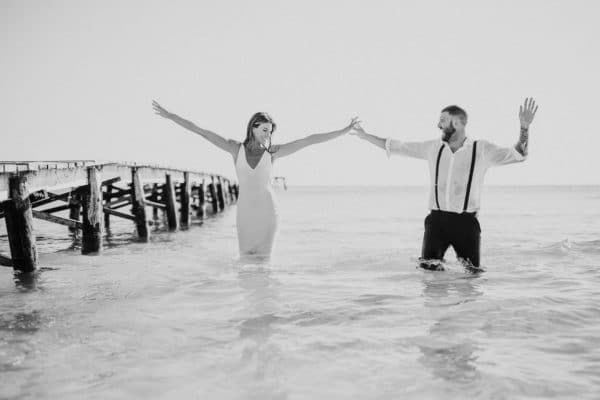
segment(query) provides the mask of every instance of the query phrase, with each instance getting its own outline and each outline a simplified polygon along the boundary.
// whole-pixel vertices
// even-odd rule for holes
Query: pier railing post
[[[101,251],[102,245],[103,223],[102,225],[103,215],[101,183],[99,170],[95,166],[87,167],[88,183],[88,187],[83,191],[82,200],[83,211],[82,230],[82,254],[87,254]]]
[[[149,238],[150,231],[148,227],[148,223],[145,204],[145,195],[144,190],[137,167],[131,168],[132,174],[132,214],[134,215],[137,232],[140,239],[145,240]]]
[[[178,229],[177,213],[176,208],[175,190],[173,182],[170,174],[166,174],[166,181],[163,192],[165,199],[166,212],[167,216],[168,230],[174,231]]]
[[[181,216],[180,222],[181,226],[187,228],[190,224],[190,212],[191,208],[190,206],[191,190],[189,172],[184,172],[184,181],[181,187],[180,197],[181,201]]]
[[[26,177],[21,175],[17,175],[9,177],[9,199],[3,203],[3,207],[5,214],[6,225],[12,260],[13,269],[18,272],[27,273],[35,271],[37,267],[37,253],[33,223],[33,216],[26,183]]]

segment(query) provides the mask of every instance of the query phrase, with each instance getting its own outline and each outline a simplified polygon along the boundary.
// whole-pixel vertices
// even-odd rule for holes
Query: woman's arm
[[[164,118],[169,119],[181,126],[193,132],[198,134],[219,148],[230,153],[235,157],[239,149],[239,142],[234,140],[226,139],[219,135],[211,131],[198,127],[193,123],[175,114],[169,112],[161,106],[154,100],[152,104],[155,113]]]
[[[326,133],[314,134],[308,136],[298,140],[284,144],[273,146],[273,159],[287,156],[296,152],[308,146],[328,141],[343,135],[351,131],[359,122],[356,116],[352,119],[350,124],[343,129]]]

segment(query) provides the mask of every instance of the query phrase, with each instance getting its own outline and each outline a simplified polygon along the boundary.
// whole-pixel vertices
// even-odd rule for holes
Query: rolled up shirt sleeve
[[[432,145],[439,141],[411,142],[405,142],[389,138],[387,138],[385,144],[385,148],[387,156],[389,157],[393,154],[398,155],[421,159],[428,159],[429,153],[431,149]]]
[[[486,160],[490,166],[497,166],[510,164],[524,161],[527,157],[521,154],[513,147],[502,147],[486,141],[482,141],[484,144],[484,156]]]

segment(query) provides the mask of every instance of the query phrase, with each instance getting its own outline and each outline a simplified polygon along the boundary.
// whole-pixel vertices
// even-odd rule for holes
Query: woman
[[[241,256],[256,256],[268,258],[271,253],[278,225],[278,218],[274,196],[271,186],[272,168],[273,163],[276,159],[290,155],[307,146],[328,141],[350,132],[360,122],[353,118],[350,124],[343,129],[327,133],[314,134],[289,143],[278,145],[271,145],[271,137],[277,126],[267,113],[259,112],[253,115],[248,124],[245,140],[241,143],[230,139],[226,139],[211,131],[199,127],[189,121],[169,112],[153,100],[153,108],[157,114],[172,121],[193,132],[198,134],[221,149],[231,154],[234,160],[240,189],[240,194],[237,205],[237,215],[236,219],[239,249]]]

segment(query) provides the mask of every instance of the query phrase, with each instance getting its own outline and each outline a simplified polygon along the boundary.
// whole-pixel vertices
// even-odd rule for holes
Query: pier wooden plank
[[[33,217],[62,225],[75,229],[82,229],[82,223],[76,220],[60,217],[47,213],[43,211],[36,210],[32,210]]]
[[[1,254],[0,255],[0,265],[3,266],[12,267],[13,265],[12,261],[10,257],[7,257]]]
[[[132,196],[130,195],[126,195],[128,196],[124,196],[105,204],[105,207],[114,208],[120,208],[115,206],[124,202],[126,203],[124,204],[130,204],[132,200]]]
[[[54,213],[63,211],[68,210],[70,209],[70,205],[60,205],[62,206],[58,206],[46,209],[41,210],[37,210],[40,211],[51,214]]]
[[[156,202],[147,199],[146,198],[145,203],[147,206],[152,206],[152,207],[164,210],[166,209],[166,205],[165,204]]]
[[[110,208],[104,207],[103,210],[104,213],[108,213],[115,216],[133,221],[137,221],[136,220],[135,216],[118,211]]]

